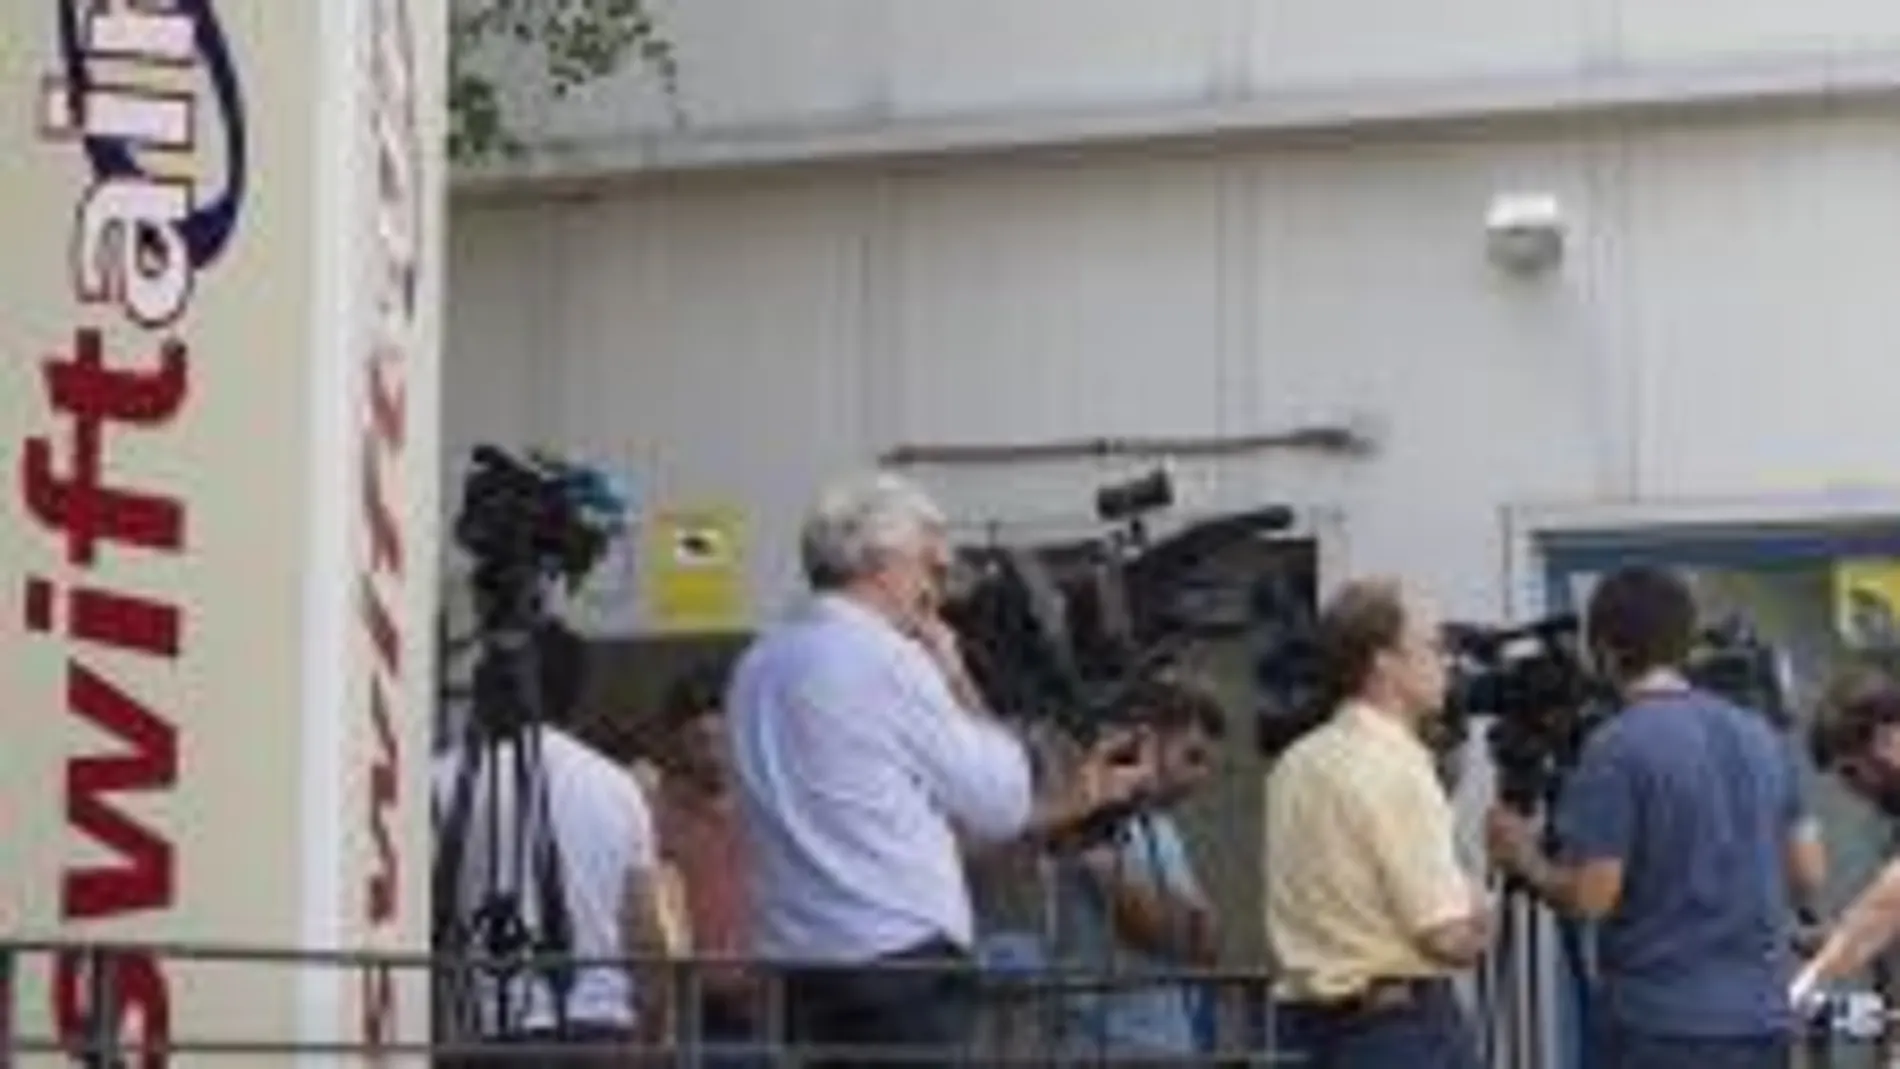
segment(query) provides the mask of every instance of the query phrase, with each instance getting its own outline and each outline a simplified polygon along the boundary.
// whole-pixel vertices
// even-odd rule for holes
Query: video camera
[[[1612,711],[1614,696],[1591,671],[1580,644],[1578,621],[1574,615],[1553,616],[1512,629],[1453,623],[1445,628],[1445,643],[1452,662],[1444,718],[1464,726],[1480,715],[1493,718],[1485,737],[1497,775],[1497,794],[1505,805],[1530,813],[1553,794],[1564,773],[1577,762],[1585,736]]]
[[[1445,629],[1446,642],[1453,659],[1445,716],[1446,722],[1461,726],[1482,715],[1492,719],[1485,737],[1497,775],[1497,794],[1505,805],[1529,813],[1550,801],[1580,757],[1587,736],[1617,710],[1617,697],[1610,685],[1593,671],[1583,649],[1577,617],[1560,614],[1510,629],[1454,623]],[[1745,621],[1733,620],[1703,631],[1684,669],[1691,684],[1762,714],[1784,731],[1792,724],[1780,652],[1760,640]]]
[[[1096,496],[1096,516],[1111,529],[1096,537],[1034,545],[990,544],[960,551],[960,577],[943,613],[964,641],[971,674],[991,707],[1013,716],[1051,721],[1075,738],[1086,739],[1127,713],[1126,698],[1134,686],[1173,662],[1193,642],[1244,633],[1261,621],[1253,582],[1222,574],[1216,563],[1229,549],[1291,526],[1293,513],[1280,505],[1195,522],[1160,540],[1150,541],[1145,520],[1174,503],[1172,484],[1166,471],[1158,469],[1138,479],[1104,488]]]
[[[618,531],[626,509],[626,501],[610,477],[597,470],[536,453],[520,459],[490,444],[475,447],[454,532],[458,543],[476,560],[478,575],[485,569],[509,576],[564,580],[570,588],[577,586],[595,566]]]
[[[574,983],[572,926],[565,897],[561,846],[555,834],[539,728],[559,723],[579,700],[585,666],[585,642],[547,611],[546,588],[559,580],[572,592],[584,581],[623,526],[626,503],[610,478],[601,472],[541,455],[518,458],[492,445],[475,448],[453,534],[474,561],[471,583],[478,622],[471,641],[480,651],[470,692],[471,712],[452,751],[456,756],[452,786],[441,817],[432,874],[433,949],[446,960],[485,958],[434,975],[433,1006],[436,1039],[448,1043],[470,1035],[517,1034],[526,1027],[526,1000],[516,997],[516,980],[538,974],[552,993],[558,1031],[565,1027],[569,991]],[[531,953],[549,964],[526,966],[519,963]]]
[[[623,527],[627,503],[612,479],[601,471],[540,454],[519,458],[489,444],[475,447],[454,529],[456,540],[473,558],[472,586],[483,655],[475,670],[473,702],[476,726],[503,735],[550,712],[559,714],[578,697],[584,642],[546,612],[543,595],[548,584],[561,581],[571,593],[584,581]]]

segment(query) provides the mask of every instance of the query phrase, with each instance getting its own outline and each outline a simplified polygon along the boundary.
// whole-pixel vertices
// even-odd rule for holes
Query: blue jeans
[[[1300,1064],[1315,1069],[1482,1069],[1472,1028],[1448,980],[1418,984],[1408,1004],[1380,1009],[1352,1010],[1290,1004],[1278,1009],[1274,1053],[1302,1058]]]
[[[1604,1069],[1787,1069],[1791,1056],[1790,1041],[1784,1036],[1770,1036],[1716,1039],[1651,1035],[1611,1026],[1601,1033],[1590,1061]]]

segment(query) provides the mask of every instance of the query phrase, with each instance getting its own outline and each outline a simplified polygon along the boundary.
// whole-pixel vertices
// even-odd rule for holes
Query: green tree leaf
[[[452,0],[450,19],[449,129],[448,150],[453,162],[460,164],[520,154],[524,148],[511,127],[498,67],[525,50],[535,58],[533,66],[557,100],[620,69],[633,60],[658,80],[674,122],[680,122],[677,63],[672,45],[646,7],[646,0]]]

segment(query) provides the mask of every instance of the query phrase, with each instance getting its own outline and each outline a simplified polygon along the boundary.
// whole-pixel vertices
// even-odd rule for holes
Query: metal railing
[[[815,1069],[825,1066],[1251,1067],[1302,1064],[1302,1055],[1276,1047],[1269,975],[1257,970],[1119,971],[1037,966],[1005,969],[918,962],[881,962],[860,968],[893,977],[920,970],[949,974],[965,985],[975,1008],[967,1037],[950,1049],[863,1045],[825,1047],[800,1040],[788,1026],[788,970],[723,959],[457,959],[431,954],[301,950],[194,944],[0,940],[0,1069],[25,1069],[30,1065],[165,1069],[182,1064],[277,1065],[295,1060],[351,1065],[667,1067],[681,1069]],[[182,995],[214,968],[244,969],[242,985],[253,985],[262,970],[291,970],[300,979],[330,971],[374,991],[408,978],[416,990],[453,991],[479,981],[533,975],[552,965],[629,971],[666,996],[657,1002],[665,1027],[615,1041],[474,1038],[442,1028],[417,999],[409,1002],[401,1037],[375,1041],[341,1038],[313,1038],[287,1023],[279,1035],[248,1028],[242,1006],[226,1006],[215,1035],[203,1023],[220,1015],[193,1009],[191,1020],[153,1034],[123,1034],[121,971],[131,964],[162,967],[174,984],[173,1011],[193,1000]],[[1155,987],[1202,992],[1220,1008],[1195,1051],[1145,1055],[1066,1029],[1076,999]],[[1804,1069],[1826,1069],[1846,1047],[1889,1051],[1897,1012],[1875,995],[1841,996],[1801,1037],[1791,1064]],[[754,980],[757,1029],[745,1037],[708,1036],[700,1012],[707,973],[744,966]],[[71,987],[78,1013],[59,1032],[47,1013],[25,1014],[21,998],[29,987],[51,989],[61,982]],[[1492,1069],[1535,1069],[1500,1058]]]
[[[1301,1060],[1273,1050],[1269,978],[1259,970],[1114,971],[1039,966],[1012,970],[921,962],[881,962],[863,968],[895,976],[920,969],[951,978],[972,996],[972,1026],[965,1040],[950,1049],[886,1046],[823,1047],[797,1039],[788,1026],[787,979],[799,971],[720,959],[454,959],[434,954],[301,950],[178,943],[104,943],[0,940],[0,1069],[36,1064],[157,1067],[219,1059],[221,1064],[277,1064],[297,1058],[357,1064],[668,1066],[684,1069],[775,1069],[825,1065],[1090,1066],[1278,1066]],[[263,970],[330,971],[351,975],[367,991],[402,982],[425,983],[437,994],[535,976],[556,963],[585,970],[626,970],[649,984],[661,977],[663,1030],[609,1042],[466,1038],[441,1027],[421,1007],[411,1006],[402,1037],[379,1041],[280,1034],[259,1034],[243,1025],[243,1007],[231,1006],[215,1034],[167,1029],[160,1035],[122,1033],[121,969],[132,962],[160,964],[184,990],[213,968],[244,969],[247,985]],[[1199,993],[1218,1007],[1192,1053],[1144,1054],[1122,1050],[1099,1037],[1078,1036],[1065,1026],[1078,1000],[1158,986]],[[707,1036],[701,1017],[706,973],[743,967],[754,980],[757,1031],[743,1038]],[[20,1002],[26,979],[49,985],[60,962],[83,990],[80,1015],[60,1032],[44,1013],[31,1023]]]

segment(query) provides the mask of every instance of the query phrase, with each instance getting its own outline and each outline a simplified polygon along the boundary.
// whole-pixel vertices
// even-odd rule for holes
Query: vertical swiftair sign
[[[0,427],[10,480],[0,519],[0,934],[94,941],[181,941],[273,946],[418,947],[426,941],[426,761],[434,565],[442,0],[325,0],[324,4],[181,0],[22,0],[0,6],[0,235]],[[133,954],[102,978],[80,954],[31,963],[13,1009],[28,1032],[76,1034],[91,1022],[96,981],[105,983],[118,1033],[128,1041],[413,1037],[428,1016],[416,988],[349,973],[319,982],[293,968],[201,964]]]

